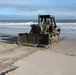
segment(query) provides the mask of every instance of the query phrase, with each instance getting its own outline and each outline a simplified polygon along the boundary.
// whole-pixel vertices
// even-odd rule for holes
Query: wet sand
[[[59,43],[54,45],[47,49],[42,48],[30,47],[23,46],[19,46],[16,44],[15,44],[17,41],[17,36],[10,36],[0,35],[0,75],[76,75],[76,41],[70,40],[65,39],[60,41]]]

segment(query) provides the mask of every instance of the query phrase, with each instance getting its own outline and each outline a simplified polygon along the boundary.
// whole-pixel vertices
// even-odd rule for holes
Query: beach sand
[[[62,40],[57,44],[54,45],[49,48],[41,48],[31,47],[23,46],[19,46],[16,44],[15,44],[17,41],[17,36],[8,36],[1,34],[0,37],[0,75],[76,75],[76,41],[74,40],[70,40],[66,39]]]

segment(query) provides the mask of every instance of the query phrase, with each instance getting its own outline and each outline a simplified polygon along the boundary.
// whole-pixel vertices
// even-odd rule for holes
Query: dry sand
[[[61,41],[57,44],[54,45],[47,49],[41,48],[37,48],[31,47],[21,46],[21,47],[15,44],[10,44],[13,43],[16,41],[17,37],[14,38],[13,36],[9,37],[8,36],[4,37],[6,36],[1,36],[0,41],[0,54],[1,52],[0,57],[0,75],[76,75],[76,41],[70,40],[65,40],[65,39]],[[13,38],[14,40],[11,39]],[[2,49],[3,47],[3,51]]]

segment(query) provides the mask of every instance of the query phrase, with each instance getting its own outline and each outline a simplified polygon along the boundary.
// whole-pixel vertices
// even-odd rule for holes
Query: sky
[[[52,15],[56,17],[56,19],[60,19],[59,20],[61,19],[64,20],[68,19],[69,20],[74,19],[75,21],[76,17],[76,0],[0,0],[0,20],[33,20],[37,19],[38,15],[38,14],[42,14],[46,15],[47,14]]]

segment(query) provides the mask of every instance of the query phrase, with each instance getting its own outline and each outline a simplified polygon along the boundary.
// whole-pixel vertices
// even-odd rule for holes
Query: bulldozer
[[[24,32],[26,33],[19,33],[18,36],[19,34],[18,43],[22,45],[31,46],[44,47],[49,46],[54,43],[57,43],[58,42],[60,38],[59,39],[60,31],[60,26],[59,28],[56,24],[55,17],[51,15],[40,15],[39,13],[38,18],[38,24],[34,24],[30,25],[31,27],[31,29],[29,33]]]

